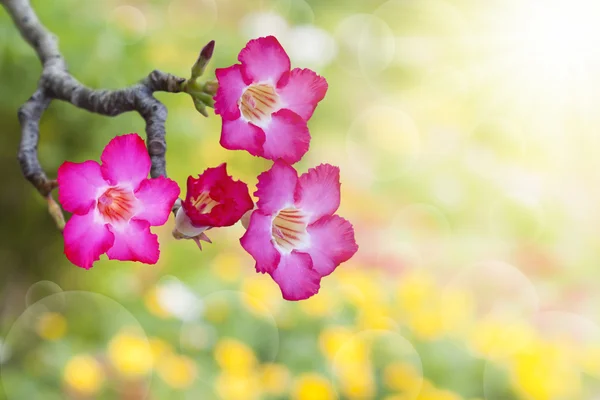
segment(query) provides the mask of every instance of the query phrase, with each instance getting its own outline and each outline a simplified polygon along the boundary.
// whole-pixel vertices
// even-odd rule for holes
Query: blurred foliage
[[[172,221],[155,230],[161,241],[161,260],[155,266],[103,261],[87,272],[72,266],[62,254],[62,239],[46,211],[45,203],[22,177],[16,160],[19,132],[16,110],[33,92],[41,69],[36,56],[20,37],[5,12],[0,12],[0,130],[5,134],[0,156],[4,187],[0,194],[0,399],[254,399],[517,400],[592,399],[600,393],[600,302],[595,288],[600,247],[600,193],[597,189],[599,135],[597,46],[574,53],[568,50],[588,39],[563,44],[550,33],[554,54],[526,35],[544,19],[527,7],[535,1],[341,0],[110,0],[99,2],[33,0],[38,16],[57,37],[72,74],[90,87],[115,88],[133,84],[155,68],[186,77],[202,46],[214,38],[217,46],[206,79],[214,77],[214,68],[232,65],[248,38],[275,33],[291,56],[293,66],[313,68],[328,79],[330,89],[311,120],[311,150],[297,166],[300,172],[323,161],[342,167],[342,204],[339,213],[354,223],[360,249],[356,256],[324,280],[319,294],[306,302],[286,303],[269,277],[254,272],[252,259],[239,247],[242,226],[210,231],[213,242],[200,253],[193,243],[171,238]],[[226,161],[229,173],[255,189],[257,175],[270,166],[270,162],[219,147],[220,118],[199,116],[187,95],[157,94],[169,109],[167,161],[169,176],[183,186],[187,177]],[[51,178],[62,161],[98,160],[102,148],[115,134],[144,131],[142,119],[131,113],[107,119],[55,101],[42,119],[39,159]],[[582,0],[574,2],[556,21],[564,37],[575,29],[570,9],[596,17],[598,8]],[[564,73],[576,60],[581,64],[573,75]]]

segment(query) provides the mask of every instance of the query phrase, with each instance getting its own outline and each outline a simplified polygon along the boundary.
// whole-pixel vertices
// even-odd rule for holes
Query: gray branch
[[[166,168],[165,155],[166,151],[165,124],[167,113],[166,107],[152,95],[157,91],[176,93],[182,91],[182,86],[186,80],[160,71],[155,70],[137,84],[123,89],[115,90],[97,90],[89,88],[78,81],[68,72],[67,65],[58,47],[58,42],[54,35],[48,31],[38,19],[28,0],[0,0],[2,4],[11,16],[20,33],[36,52],[43,66],[42,74],[35,92],[19,110],[18,115],[21,126],[21,139],[18,157],[23,173],[42,195],[51,201],[51,190],[56,187],[56,181],[48,179],[38,160],[37,148],[39,139],[39,121],[52,100],[63,100],[88,111],[108,116],[115,116],[125,112],[136,111],[146,122],[147,148],[152,161],[151,177],[166,176]]]

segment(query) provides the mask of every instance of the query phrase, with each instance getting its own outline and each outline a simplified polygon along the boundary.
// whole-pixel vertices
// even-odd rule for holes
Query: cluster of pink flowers
[[[258,176],[256,209],[245,183],[233,180],[227,173],[225,164],[207,170],[196,178],[188,177],[186,198],[176,213],[175,237],[209,241],[205,230],[233,225],[245,215],[249,220],[246,232],[240,240],[242,247],[256,260],[256,272],[268,273],[279,286],[284,298],[290,300],[306,299],[318,292],[321,278],[332,273],[339,264],[351,258],[358,249],[351,223],[335,214],[340,204],[340,172],[338,167],[322,164],[299,176],[292,165],[300,160],[309,149],[310,136],[307,124],[317,105],[325,96],[328,86],[326,80],[309,69],[291,69],[289,57],[276,38],[270,36],[249,41],[238,57],[239,64],[216,70],[218,89],[214,98],[215,113],[222,117],[221,146],[233,150],[244,150],[253,155],[275,161],[272,167]],[[159,257],[158,237],[150,232],[150,226],[164,225],[180,193],[177,183],[167,178],[147,179],[150,168],[150,160],[143,140],[135,133],[114,138],[107,146],[101,156],[102,166],[93,160],[77,164],[65,162],[58,171],[59,200],[65,209],[73,213],[64,230],[65,254],[71,262],[88,270],[103,252],[111,259],[139,261],[150,264],[156,263]]]

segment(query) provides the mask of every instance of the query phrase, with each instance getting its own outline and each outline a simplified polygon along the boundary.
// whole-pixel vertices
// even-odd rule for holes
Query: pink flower
[[[236,223],[245,213],[253,208],[254,204],[249,194],[247,185],[241,181],[235,181],[227,175],[226,164],[224,163],[216,167],[207,169],[197,178],[189,177],[187,183],[187,194],[182,206],[177,212],[176,221],[176,230],[174,234],[176,238],[194,238],[199,246],[200,244],[196,238],[208,241],[204,231],[213,227],[219,227],[230,226]]]
[[[324,98],[328,86],[326,80],[311,70],[296,68],[290,71],[290,61],[285,51],[274,36],[250,40],[237,56],[241,64],[235,64],[230,67],[216,70],[216,75],[219,85],[215,98],[215,113],[221,115],[223,120],[220,143],[225,148],[233,150],[246,150],[253,155],[273,160],[280,158],[291,164],[299,161],[309,148],[310,137],[306,121],[310,119],[318,102]]]
[[[80,163],[64,162],[58,170],[58,179],[59,201],[65,210],[74,213],[64,228],[64,250],[68,259],[78,266],[89,270],[102,254],[107,253],[109,259],[138,261],[149,264],[155,264],[159,257],[159,248],[157,236],[151,233],[149,227],[163,225],[167,220],[172,207],[180,192],[178,185],[173,181],[164,177],[147,179],[151,164],[144,141],[136,133],[114,137],[105,148],[101,156],[102,166],[93,160]]]
[[[319,165],[298,178],[296,170],[281,160],[277,160],[269,171],[262,173],[258,178],[257,190],[255,194],[259,199],[256,210],[252,213],[247,231],[240,241],[245,250],[252,255],[256,262],[256,270],[263,273],[268,272],[280,287],[283,297],[288,300],[300,300],[308,298],[318,292],[321,278],[332,273],[339,264],[351,258],[358,249],[354,236],[354,231],[350,222],[334,214],[340,203],[339,168],[326,164]]]

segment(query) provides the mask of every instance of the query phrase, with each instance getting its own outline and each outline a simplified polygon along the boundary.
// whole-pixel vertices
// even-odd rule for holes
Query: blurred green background
[[[72,74],[90,87],[117,88],[135,83],[155,68],[185,77],[203,45],[213,38],[217,44],[210,70],[231,65],[248,39],[274,33],[290,55],[293,67],[310,67],[327,78],[330,89],[310,121],[311,150],[296,167],[301,172],[324,161],[341,167],[342,204],[338,213],[353,222],[360,251],[322,282],[320,293],[308,301],[285,303],[271,278],[254,272],[252,259],[238,244],[244,228],[239,225],[215,231],[201,253],[191,241],[177,241],[170,236],[174,221],[154,230],[161,239],[161,260],[154,266],[101,260],[89,272],[71,265],[63,255],[62,238],[47,212],[45,202],[21,175],[16,158],[20,132],[15,110],[34,92],[41,68],[35,54],[20,37],[5,11],[0,11],[0,165],[3,181],[0,203],[0,399],[258,399],[513,400],[593,399],[600,395],[600,297],[597,289],[600,248],[599,132],[600,6],[594,1],[450,0],[107,0],[103,1],[33,0],[39,18],[57,37]],[[167,106],[168,176],[184,186],[187,176],[227,161],[229,173],[255,190],[256,178],[271,162],[219,147],[220,118],[197,114],[187,94],[156,94]],[[143,120],[131,112],[112,119],[91,114],[55,101],[42,119],[39,159],[51,178],[62,161],[97,160],[104,146],[114,135],[143,131]]]

